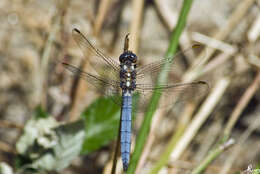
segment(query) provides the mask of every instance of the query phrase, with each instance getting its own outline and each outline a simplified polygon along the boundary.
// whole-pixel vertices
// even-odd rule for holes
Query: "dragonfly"
[[[104,95],[111,97],[113,101],[121,107],[120,133],[120,137],[121,154],[123,166],[123,170],[127,171],[130,159],[131,139],[131,126],[132,114],[138,110],[143,110],[140,108],[146,108],[147,105],[152,93],[157,92],[161,94],[161,100],[171,100],[173,95],[179,95],[181,99],[187,99],[204,92],[208,90],[208,84],[204,81],[197,81],[185,83],[179,83],[172,79],[167,80],[170,83],[156,83],[156,79],[158,78],[160,72],[166,63],[171,63],[172,59],[163,58],[145,65],[139,66],[137,55],[129,50],[129,34],[126,34],[123,53],[119,57],[119,61],[105,55],[90,42],[76,27],[72,32],[73,38],[82,50],[86,58],[90,52],[96,62],[87,61],[95,71],[92,73],[86,72],[74,65],[64,62],[62,63],[65,67],[67,69],[75,75],[84,79],[91,84],[100,92]],[[180,58],[184,54],[177,53],[174,58]],[[189,49],[185,50],[185,52],[192,51],[195,47],[193,46]],[[133,103],[138,103],[138,107],[134,107]],[[171,74],[171,68],[167,69],[169,74]]]

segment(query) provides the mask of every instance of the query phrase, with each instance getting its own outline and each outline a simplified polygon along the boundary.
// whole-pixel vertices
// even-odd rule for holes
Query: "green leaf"
[[[39,159],[35,161],[34,162],[32,166],[35,168],[44,169],[49,171],[53,170],[56,171],[60,171],[68,166],[73,159],[79,155],[83,142],[85,134],[84,129],[84,124],[83,120],[78,120],[80,121],[72,122],[74,123],[65,124],[55,128],[54,130],[58,139],[58,143],[47,153]]]
[[[79,155],[83,142],[85,134],[84,127],[84,121],[80,120],[72,123],[65,124],[61,124],[51,117],[38,119],[34,118],[28,121],[25,126],[24,133],[19,140],[16,145],[17,151],[19,154],[17,160],[17,166],[20,166],[25,172],[32,171],[33,168],[39,171],[59,171],[67,167],[74,158]]]
[[[253,174],[260,174],[260,169],[254,169],[253,172]]]
[[[86,134],[84,142],[82,149],[82,154],[87,154],[98,149],[103,146],[108,144],[111,140],[115,139],[118,133],[119,124],[120,116],[120,107],[114,103],[113,102],[110,97],[106,98],[102,97],[98,99],[93,103],[82,113],[81,117],[84,118],[85,124],[85,130]]]
[[[50,115],[48,113],[44,111],[41,105],[38,105],[35,109],[35,118],[39,119],[40,118],[46,118]]]

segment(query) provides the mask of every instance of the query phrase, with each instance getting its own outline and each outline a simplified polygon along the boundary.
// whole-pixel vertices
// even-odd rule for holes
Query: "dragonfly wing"
[[[99,49],[95,48],[91,42],[77,29],[73,29],[73,30],[72,34],[74,39],[82,50],[85,57],[91,53],[92,53],[94,57],[93,61],[87,61],[100,76],[109,75],[109,78],[116,79],[117,79],[118,73],[120,70],[119,63],[113,59],[109,57],[104,55]],[[106,66],[102,68],[98,68],[98,65],[100,61],[101,58],[103,65]]]
[[[105,96],[112,98],[112,99],[117,105],[121,106],[121,97],[120,90],[121,92],[120,83],[121,82],[112,80],[106,78],[93,75],[89,73],[83,71],[75,66],[71,65],[67,63],[62,63],[67,70],[68,70],[76,76],[86,80],[88,82],[95,87],[94,89],[99,93]]]
[[[137,84],[136,87],[136,91],[139,95],[138,100],[138,104],[142,107],[137,109],[141,111],[146,109],[147,105],[149,102],[153,93],[157,93],[161,95],[159,107],[161,108],[164,107],[169,107],[173,106],[176,102],[182,102],[190,100],[196,100],[204,94],[208,94],[207,93],[209,89],[209,85],[206,82],[202,81],[199,81],[195,82],[184,83],[168,84],[164,84],[156,86],[155,86],[151,84]]]
[[[171,58],[166,58],[160,59],[149,64],[142,66],[138,67],[136,71],[137,71],[136,75],[136,79],[142,81],[148,82],[149,81],[153,83],[155,83],[158,77],[159,72],[162,71],[164,65],[167,64],[171,64],[171,66],[167,67],[165,70],[169,72],[178,69],[175,62],[182,58],[185,55],[193,54],[196,51],[201,48],[201,45],[195,44],[190,47],[186,49],[183,51],[181,51],[174,55],[174,57],[170,59]],[[174,74],[173,72],[172,74]]]

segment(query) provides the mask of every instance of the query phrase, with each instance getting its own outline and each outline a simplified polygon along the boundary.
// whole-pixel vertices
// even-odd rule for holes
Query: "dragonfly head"
[[[137,62],[137,57],[133,52],[129,51],[126,51],[120,55],[119,59],[120,63],[124,63],[128,62],[135,63]]]

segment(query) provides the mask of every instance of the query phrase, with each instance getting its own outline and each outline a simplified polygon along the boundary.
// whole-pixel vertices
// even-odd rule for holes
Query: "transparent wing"
[[[165,64],[171,63],[171,67],[167,67],[166,71],[172,71],[177,69],[179,67],[177,67],[175,62],[181,58],[185,55],[189,55],[194,53],[196,51],[202,47],[202,46],[198,44],[195,44],[190,47],[182,51],[181,51],[174,55],[174,57],[170,59],[171,58],[166,58],[160,59],[149,64],[143,66],[137,67],[137,71],[136,76],[137,80],[148,82],[149,82],[149,79],[153,84],[157,80],[157,76],[162,69]],[[174,74],[173,72],[172,74]]]
[[[182,102],[190,100],[194,101],[195,100],[196,100],[203,95],[201,94],[207,94],[208,90],[209,90],[209,86],[206,82],[202,81],[195,81],[197,82],[182,83],[168,84],[164,84],[155,86],[152,84],[137,84],[136,87],[136,92],[138,93],[138,97],[133,100],[137,100],[139,108],[138,108],[138,112],[141,112],[146,109],[147,106],[150,100],[153,93],[153,92],[158,93],[161,95],[160,101],[159,108],[166,107],[170,107],[177,102]]]
[[[206,94],[209,89],[209,87],[207,83],[203,81],[198,81],[186,83],[180,83],[181,78],[176,75],[176,71],[180,68],[175,63],[185,55],[189,55],[194,53],[194,51],[198,51],[201,47],[201,45],[195,44],[190,47],[186,49],[175,54],[173,59],[166,58],[158,60],[146,65],[137,68],[136,83],[136,92],[138,97],[137,97],[132,100],[138,100],[139,112],[145,109],[150,100],[151,96],[152,96],[153,92],[161,94],[160,102],[161,100],[159,107],[163,107],[172,106],[176,102],[183,102],[189,100],[195,100],[199,98],[202,94]],[[156,84],[157,79],[159,74],[163,67],[166,63],[171,63],[171,67],[170,65],[166,70],[168,74],[168,81],[167,79],[168,84]]]
[[[73,73],[73,75],[77,76],[83,79],[84,79],[92,85],[94,86],[96,91],[101,94],[108,97],[111,97],[114,102],[120,106],[121,106],[121,93],[120,82],[118,81],[116,81],[102,77],[96,76],[89,73],[85,72],[78,68],[65,62],[62,63],[66,69]]]
[[[87,61],[100,76],[109,76],[109,78],[116,80],[117,80],[118,76],[118,72],[120,71],[119,63],[113,59],[109,57],[104,55],[101,51],[94,47],[88,39],[77,29],[73,29],[73,30],[72,34],[74,39],[82,50],[85,57],[91,53],[92,53],[94,57],[93,61]],[[103,63],[103,68],[98,67],[98,64],[102,63],[101,64]]]
[[[209,87],[207,83],[203,81],[198,81],[196,82],[184,83],[168,84],[164,84],[156,86],[152,84],[136,84],[136,90],[133,95],[133,112],[141,112],[145,111],[145,110],[153,92],[160,93],[161,95],[161,102],[159,106],[160,107],[172,106],[176,101],[182,101],[190,99],[194,100],[203,94],[207,93]],[[66,69],[67,69],[75,75],[84,79],[88,82],[94,86],[96,91],[105,96],[112,98],[113,102],[118,105],[121,106],[122,99],[121,94],[120,82],[105,78],[93,75],[89,73],[85,72],[78,68],[72,65],[65,63],[63,63]]]

